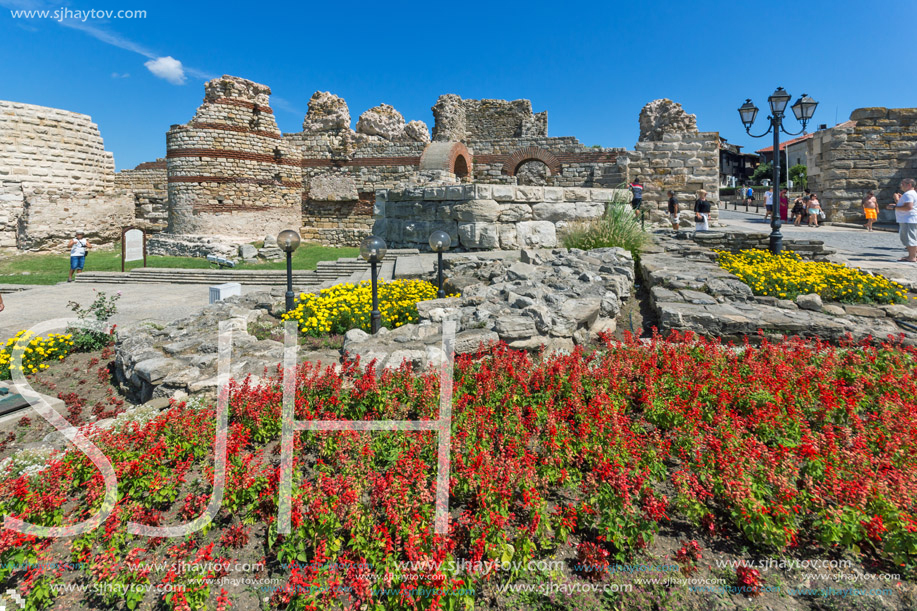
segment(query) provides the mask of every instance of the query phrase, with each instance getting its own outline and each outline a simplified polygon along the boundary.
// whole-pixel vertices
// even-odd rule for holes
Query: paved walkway
[[[5,308],[0,314],[0,343],[4,341],[19,331],[46,320],[75,316],[67,306],[68,301],[76,301],[86,308],[96,297],[95,291],[103,291],[111,295],[121,290],[122,296],[118,302],[118,312],[111,321],[121,326],[142,320],[150,320],[161,324],[181,318],[195,312],[209,303],[209,285],[174,284],[170,285],[137,283],[112,285],[106,284],[61,283],[56,285],[37,286],[27,290],[3,294]],[[252,285],[242,285],[243,294],[272,288]]]
[[[804,226],[796,227],[790,222],[782,224],[781,231],[785,239],[809,239],[822,240],[826,247],[837,250],[839,256],[850,265],[878,273],[912,287],[917,286],[917,264],[897,261],[906,254],[897,233],[882,231],[867,232],[865,229],[824,225],[814,228]],[[762,214],[719,210],[719,218],[729,229],[770,234],[770,220],[765,221]]]

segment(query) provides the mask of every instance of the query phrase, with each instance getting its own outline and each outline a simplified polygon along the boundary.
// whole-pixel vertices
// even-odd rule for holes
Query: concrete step
[[[238,282],[249,285],[268,286],[286,286],[286,270],[236,269],[204,269],[152,268],[148,267],[135,269],[125,273],[117,272],[84,272],[75,277],[75,282],[88,283],[125,284],[135,282],[185,284],[221,284],[227,282]],[[370,278],[370,265],[361,258],[341,258],[335,261],[324,261],[318,262],[315,270],[293,270],[293,284],[298,287],[315,286],[327,281],[354,282]],[[380,271],[381,277],[386,280],[393,280],[395,263],[399,256],[417,256],[420,252],[416,249],[396,249],[388,252],[384,258]]]

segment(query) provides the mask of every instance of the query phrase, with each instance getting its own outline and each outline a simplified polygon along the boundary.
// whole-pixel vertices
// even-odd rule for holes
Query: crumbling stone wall
[[[301,133],[284,134],[284,140],[301,153],[302,161],[302,235],[305,240],[332,245],[355,245],[371,233],[372,209],[376,189],[394,187],[407,181],[418,171],[422,154],[430,139],[428,127],[421,121],[406,122],[403,116],[390,105],[382,104],[361,114],[355,131],[350,125],[350,113],[345,100],[327,92],[316,92],[310,100]]]
[[[816,132],[807,143],[808,175],[808,187],[820,195],[828,220],[839,222],[865,222],[861,201],[868,190],[874,190],[880,205],[880,221],[894,222],[894,212],[883,209],[885,204],[890,204],[902,178],[917,178],[917,108],[903,108],[893,109],[874,107],[854,110],[849,121],[830,129]]]
[[[531,102],[525,99],[510,101],[506,100],[488,99],[477,100],[461,98],[454,94],[447,94],[440,97],[432,109],[435,120],[433,141],[456,141],[465,142],[483,140],[510,138],[533,138],[547,136],[547,112],[533,113]]]
[[[467,185],[431,185],[376,191],[374,235],[382,237],[392,247],[429,249],[428,240],[432,231],[443,230],[450,234],[454,248],[469,250],[536,248],[552,248],[559,244],[559,235],[568,222],[596,218],[604,213],[606,204],[614,200],[617,193],[612,189],[573,188],[479,184]]]
[[[236,77],[226,76],[209,81],[205,86],[205,99],[192,120],[184,125],[173,125],[167,133],[167,161],[169,204],[168,232],[175,234],[212,235],[239,242],[249,241],[290,228],[298,229],[301,224],[301,153],[283,139],[269,104],[270,87]]]
[[[168,220],[168,186],[167,165],[164,157],[152,162],[144,162],[132,169],[119,171],[115,175],[115,184],[118,189],[126,191],[133,195],[135,208],[134,212],[136,221],[149,231],[159,231],[166,227]]]
[[[474,177],[476,181],[491,183],[514,184],[518,182],[516,175],[522,166],[533,161],[539,161],[545,165],[547,186],[602,188],[612,188],[620,185],[626,177],[618,163],[626,152],[623,148],[604,148],[586,147],[574,137],[540,137],[485,140],[469,142],[468,146],[474,154]]]
[[[713,205],[711,215],[714,220],[718,215],[717,211],[719,176],[719,136],[717,132],[686,132],[682,133],[665,133],[660,141],[645,141],[636,143],[634,152],[628,152],[624,163],[628,180],[641,179],[644,186],[643,202],[645,207],[661,210],[666,208],[668,199],[667,190],[673,190],[681,203],[692,205],[698,190],[707,190],[707,198]]]
[[[133,212],[129,196],[116,190],[114,178],[114,162],[112,153],[106,151],[98,127],[89,116],[57,109],[0,100],[0,247],[27,249],[61,249],[75,227],[82,226],[91,240],[102,243],[120,238],[120,228],[131,221]]]
[[[673,190],[682,205],[692,206],[698,190],[707,190],[707,198],[712,204],[711,219],[717,219],[718,212],[720,141],[718,132],[698,132],[696,125],[696,117],[685,112],[680,105],[667,99],[650,101],[640,112],[640,139],[635,145],[635,150],[627,153],[618,164],[623,168],[628,182],[640,178],[644,186],[643,201],[648,210],[663,210],[667,208],[668,190]]]

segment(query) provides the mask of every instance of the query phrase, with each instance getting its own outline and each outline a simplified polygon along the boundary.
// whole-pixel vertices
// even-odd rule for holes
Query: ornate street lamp
[[[287,289],[285,297],[285,308],[287,312],[293,310],[294,296],[292,285],[292,253],[300,246],[301,239],[299,235],[296,231],[288,229],[280,232],[277,237],[278,246],[286,253],[287,273]]]
[[[798,132],[793,133],[786,131],[783,127],[784,114],[791,97],[782,87],[778,87],[776,91],[767,99],[772,114],[766,119],[770,122],[768,130],[759,135],[752,135],[750,131],[759,109],[748,98],[738,110],[742,122],[748,134],[757,139],[773,132],[773,149],[774,153],[773,170],[774,197],[772,201],[771,227],[772,231],[769,237],[770,251],[776,255],[782,251],[782,235],[780,231],[782,224],[779,214],[780,166],[780,153],[779,148],[781,131],[788,135],[793,136],[804,133],[808,121],[812,119],[818,103],[804,93],[791,107],[796,118],[802,125],[802,129]]]
[[[441,230],[437,230],[432,233],[429,239],[429,243],[433,251],[437,253],[438,259],[437,270],[438,268],[438,287],[437,298],[445,298],[445,292],[443,288],[443,252],[451,247],[451,239],[448,233]]]
[[[383,259],[387,251],[386,243],[380,237],[372,236],[362,242],[360,249],[360,254],[371,266],[372,300],[371,325],[371,333],[376,334],[381,327],[381,314],[378,308],[378,300],[377,283],[378,273],[377,266]]]

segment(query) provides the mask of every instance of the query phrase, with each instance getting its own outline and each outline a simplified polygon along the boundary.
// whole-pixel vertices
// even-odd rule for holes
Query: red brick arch
[[[561,170],[561,163],[559,159],[547,150],[532,146],[514,151],[505,162],[502,169],[503,173],[510,176],[515,176],[520,166],[529,161],[541,161],[547,166],[551,174],[558,174]]]
[[[442,170],[450,172],[462,177],[471,175],[472,169],[472,155],[464,144],[457,142],[431,142],[426,148],[421,156],[419,166],[420,170]]]

